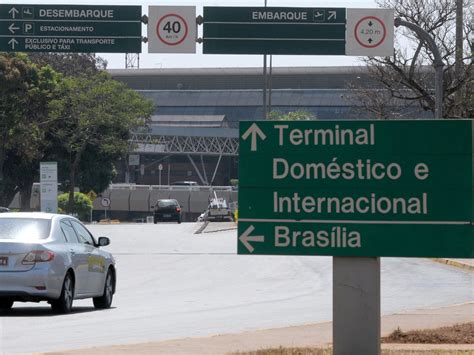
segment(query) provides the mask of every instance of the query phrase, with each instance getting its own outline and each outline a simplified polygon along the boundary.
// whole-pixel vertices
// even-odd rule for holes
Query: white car
[[[82,223],[73,216],[33,212],[12,212],[0,214],[0,312],[10,311],[14,302],[33,302],[46,301],[50,303],[53,310],[63,314],[71,311],[74,299],[92,298],[95,307],[103,309],[111,306],[116,287],[116,268],[113,255],[99,248],[111,244],[108,237],[99,237],[97,241]]]

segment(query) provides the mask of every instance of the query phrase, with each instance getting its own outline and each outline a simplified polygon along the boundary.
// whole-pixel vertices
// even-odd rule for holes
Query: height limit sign
[[[148,35],[148,53],[196,53],[196,8],[193,6],[149,6]]]
[[[346,55],[369,56],[389,56],[393,55],[393,43],[394,13],[393,9],[347,9],[346,51]]]

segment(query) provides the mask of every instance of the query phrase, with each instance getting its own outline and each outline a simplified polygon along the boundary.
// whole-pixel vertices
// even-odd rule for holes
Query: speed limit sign
[[[149,6],[148,35],[148,53],[196,53],[196,8],[193,6]]]

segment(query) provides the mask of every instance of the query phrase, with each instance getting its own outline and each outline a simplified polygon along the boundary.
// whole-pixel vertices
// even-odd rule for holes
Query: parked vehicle
[[[209,205],[208,210],[208,215],[207,219],[210,220],[228,221],[232,221],[232,216],[231,211],[228,205],[226,200],[222,198],[218,198],[216,195],[216,197],[212,199]]]
[[[6,207],[1,207],[0,205],[0,213],[7,212],[11,211]]]
[[[199,186],[199,184],[195,181],[177,181],[175,182],[174,182],[170,185],[177,186]]]
[[[99,237],[97,241],[82,223],[75,218],[67,215],[51,214],[35,212],[13,212],[0,214],[0,311],[9,311],[15,302],[35,302],[46,301],[50,303],[53,310],[63,314],[71,311],[74,299],[92,298],[94,306],[100,310],[111,306],[116,287],[116,269],[113,255],[99,248],[111,244],[108,237]]]
[[[173,199],[159,199],[154,206],[151,207],[154,209],[154,223],[156,224],[160,221],[177,221],[177,223],[181,223],[181,208],[177,200]]]
[[[215,190],[214,193],[214,198],[209,200],[209,204],[207,210],[202,213],[198,218],[198,221],[232,221],[233,219],[232,212],[230,207],[225,199],[217,197]]]

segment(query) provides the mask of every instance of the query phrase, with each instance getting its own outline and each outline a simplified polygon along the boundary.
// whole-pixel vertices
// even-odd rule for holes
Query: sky
[[[263,63],[263,55],[202,55],[202,45],[197,44],[197,54],[177,54],[147,53],[147,44],[143,43],[139,61],[140,68],[198,68],[245,67],[261,67]],[[58,1],[42,0],[38,1],[32,0],[0,0],[0,3],[17,4],[40,4],[95,5],[142,5],[142,14],[148,14],[148,6],[196,6],[197,15],[202,14],[202,6],[264,6],[266,0],[198,0],[194,1],[188,0],[127,1],[121,0],[99,0],[94,1],[86,0]],[[313,56],[305,55],[295,56],[273,55],[272,60],[273,67],[316,66],[347,66],[360,65],[361,63],[358,57],[344,56]],[[376,8],[377,6],[374,0],[321,0],[317,1],[299,0],[267,0],[267,6],[304,7],[335,7],[358,8]],[[108,69],[114,69],[125,68],[125,53],[97,53],[108,61]],[[146,36],[147,30],[144,24],[142,30],[142,36]],[[202,36],[202,26],[198,27],[198,37]]]

